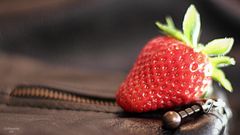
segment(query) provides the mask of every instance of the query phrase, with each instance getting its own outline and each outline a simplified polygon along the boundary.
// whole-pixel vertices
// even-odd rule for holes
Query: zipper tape
[[[117,112],[121,111],[120,107],[118,107],[115,101],[115,99],[105,98],[100,98],[87,95],[82,95],[64,91],[59,89],[41,86],[27,86],[21,85],[23,86],[18,86],[12,90],[10,94],[11,100],[10,98],[9,105],[27,106],[36,107],[42,107],[60,109],[81,110],[87,110],[109,112]]]

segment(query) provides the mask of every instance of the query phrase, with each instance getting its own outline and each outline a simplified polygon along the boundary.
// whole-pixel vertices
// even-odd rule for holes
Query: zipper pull
[[[208,99],[208,101],[207,99],[205,103],[201,102],[198,103],[200,104],[202,109],[204,113],[209,113],[210,111],[214,106],[214,103],[217,102],[212,99]]]
[[[187,117],[200,112],[209,113],[210,110],[214,108],[216,109],[217,106],[220,106],[218,105],[223,103],[216,103],[213,99],[209,99],[204,101],[204,100],[197,102],[197,104],[195,104],[183,110],[177,112],[175,111],[170,111],[166,112],[163,116],[163,122],[166,127],[172,129],[174,129],[180,126],[181,122],[181,121]]]

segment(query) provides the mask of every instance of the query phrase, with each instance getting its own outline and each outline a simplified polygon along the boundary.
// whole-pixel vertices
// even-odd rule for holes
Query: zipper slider
[[[174,111],[170,111],[166,112],[163,116],[163,122],[165,127],[170,129],[174,129],[180,126],[181,123],[183,119],[197,113],[201,112],[205,113],[209,113],[211,110],[215,110],[218,111],[225,108],[225,104],[222,100],[218,100],[208,99],[206,100],[202,100],[191,106],[182,110],[178,111],[179,112]]]

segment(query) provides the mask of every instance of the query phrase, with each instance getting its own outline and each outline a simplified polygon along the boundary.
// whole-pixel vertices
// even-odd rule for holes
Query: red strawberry
[[[117,102],[125,111],[132,112],[142,112],[153,111],[158,109],[167,108],[184,105],[200,99],[209,91],[212,78],[222,84],[227,90],[232,90],[231,84],[225,77],[224,73],[218,68],[224,65],[234,65],[234,61],[231,57],[223,56],[231,49],[233,42],[233,38],[213,40],[204,47],[202,44],[198,44],[197,41],[200,29],[200,17],[194,6],[190,6],[185,16],[183,24],[183,33],[175,28],[173,21],[169,18],[167,18],[167,26],[157,22],[158,27],[169,36],[159,36],[149,41],[140,53],[132,69],[120,87],[116,95]]]

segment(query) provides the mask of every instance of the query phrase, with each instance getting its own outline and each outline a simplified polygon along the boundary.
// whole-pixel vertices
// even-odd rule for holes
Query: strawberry
[[[126,112],[145,112],[185,105],[196,101],[207,95],[211,89],[212,79],[220,83],[227,90],[231,91],[232,87],[229,81],[225,77],[223,71],[218,68],[229,65],[234,65],[234,59],[224,55],[231,50],[233,43],[233,38],[228,38],[216,39],[210,42],[205,45],[198,43],[198,41],[200,30],[200,16],[195,7],[191,5],[186,12],[183,23],[183,32],[176,29],[171,18],[166,18],[167,25],[159,22],[155,23],[166,36],[158,36],[149,41],[141,51],[133,67],[123,83],[121,85],[116,95],[116,101]]]

